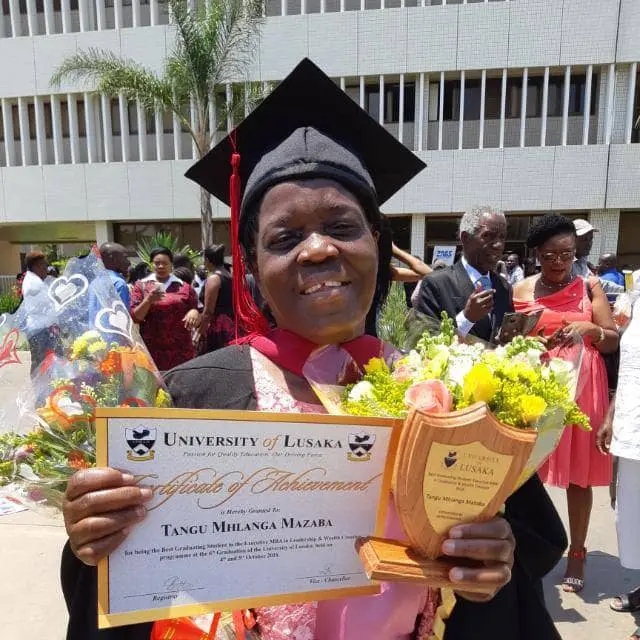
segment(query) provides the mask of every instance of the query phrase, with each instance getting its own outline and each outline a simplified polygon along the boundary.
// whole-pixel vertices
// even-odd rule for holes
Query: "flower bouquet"
[[[0,317],[0,388],[12,390],[0,395],[0,484],[8,484],[32,501],[60,507],[68,478],[78,470],[95,465],[94,415],[96,407],[169,406],[170,400],[156,366],[138,335],[128,310],[118,296],[98,255],[92,253],[85,258],[70,261],[63,275],[53,281],[37,295],[26,298],[15,314]]]
[[[514,489],[518,488],[540,467],[556,448],[565,426],[574,425],[590,431],[589,420],[573,400],[579,393],[578,384],[582,353],[582,344],[563,347],[548,352],[542,342],[535,338],[517,336],[507,345],[494,348],[480,341],[468,342],[457,336],[453,321],[444,314],[437,334],[425,331],[409,354],[390,361],[380,358],[370,360],[360,381],[343,388],[340,405],[345,414],[406,418],[412,408],[429,413],[447,413],[467,408],[478,402],[484,402],[499,422],[519,429],[536,430],[537,437],[531,454]]]

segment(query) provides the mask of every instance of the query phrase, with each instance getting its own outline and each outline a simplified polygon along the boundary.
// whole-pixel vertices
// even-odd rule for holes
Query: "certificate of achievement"
[[[97,463],[132,473],[141,485],[154,490],[146,518],[132,529],[123,544],[98,566],[99,628],[219,611],[373,594],[380,588],[367,579],[354,546],[356,538],[383,534],[395,450],[402,423],[394,420],[346,416],[168,409],[98,409],[97,430]]]

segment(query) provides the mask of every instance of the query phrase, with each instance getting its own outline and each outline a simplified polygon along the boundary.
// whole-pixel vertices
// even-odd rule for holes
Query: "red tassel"
[[[235,318],[235,332],[236,340],[240,339],[241,331],[250,334],[266,334],[269,329],[268,321],[261,313],[252,297],[247,284],[244,259],[239,240],[239,225],[241,198],[241,182],[239,171],[241,158],[236,147],[234,130],[230,136],[233,151],[231,159],[232,171],[230,179],[230,196],[231,244],[233,267],[233,299]]]

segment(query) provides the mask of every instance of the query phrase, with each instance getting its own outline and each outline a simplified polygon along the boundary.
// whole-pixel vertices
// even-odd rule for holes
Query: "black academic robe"
[[[567,544],[564,528],[550,499],[536,475],[507,501],[506,514],[515,535],[517,547],[512,579],[491,602],[479,605],[460,599],[447,626],[446,640],[561,640],[544,606],[540,580],[559,560]],[[177,407],[206,409],[256,410],[256,397],[250,356],[248,347],[232,346],[203,356],[182,365],[166,375],[167,385]],[[149,640],[151,625],[145,624],[100,631],[96,629],[97,571],[76,559],[66,544],[62,559],[62,585],[70,616],[67,640]]]
[[[454,319],[460,311],[464,310],[467,300],[475,290],[461,260],[451,266],[431,273],[421,282],[417,303],[413,306],[418,312],[440,319],[441,311],[446,311],[449,316]],[[492,285],[495,290],[493,309],[491,313],[476,323],[471,330],[470,334],[489,342],[500,327],[505,313],[513,311],[512,290],[508,282],[498,274],[490,273]]]

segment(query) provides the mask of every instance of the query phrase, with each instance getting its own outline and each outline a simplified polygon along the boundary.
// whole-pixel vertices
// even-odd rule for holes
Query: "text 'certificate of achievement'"
[[[226,610],[374,594],[380,588],[367,579],[354,546],[357,537],[383,534],[394,457],[401,426],[400,421],[346,416],[168,409],[99,409],[97,416],[97,463],[132,473],[140,484],[154,489],[145,520],[133,528],[124,543],[98,566],[99,628]]]

